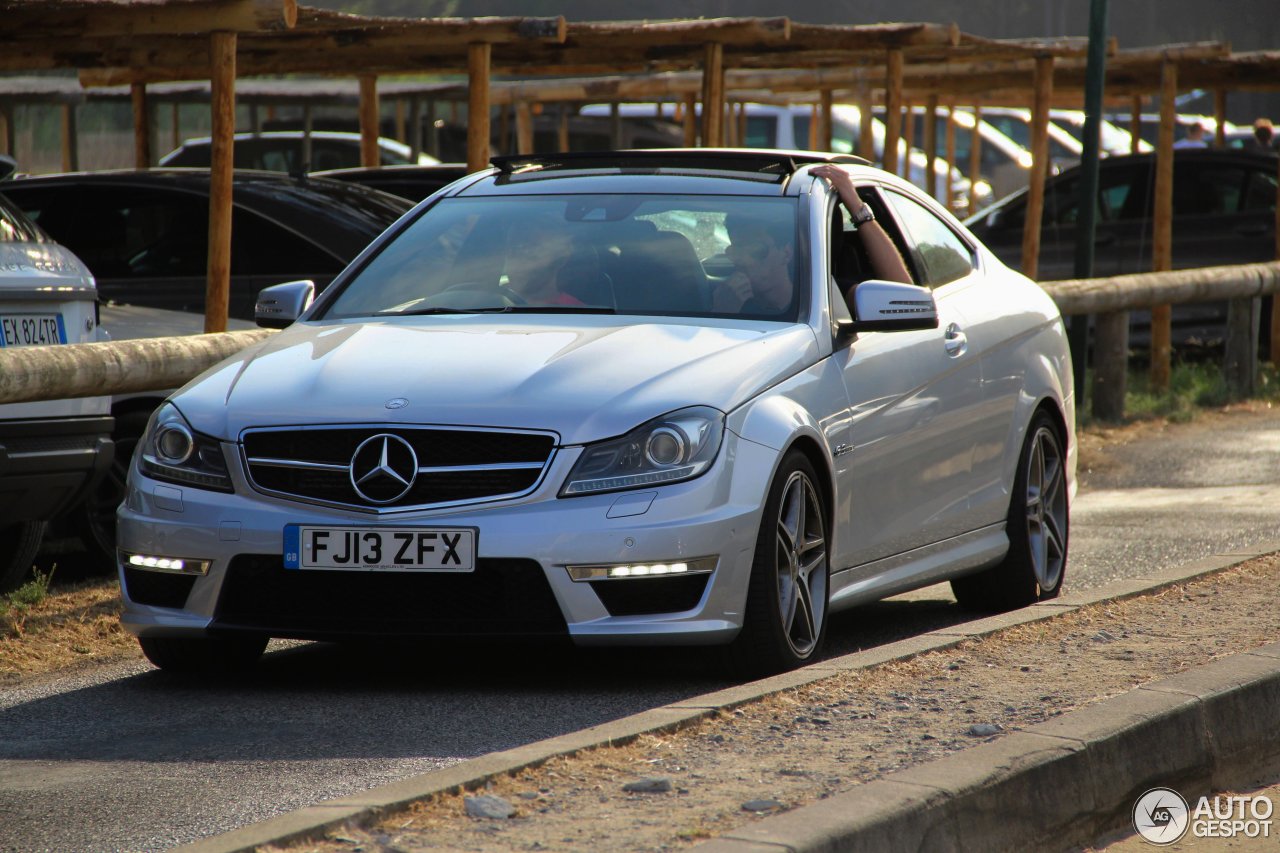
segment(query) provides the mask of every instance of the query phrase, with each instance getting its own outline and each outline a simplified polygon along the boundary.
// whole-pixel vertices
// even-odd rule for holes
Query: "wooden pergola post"
[[[313,160],[313,147],[312,142],[313,120],[312,105],[308,103],[303,105],[303,120],[302,159],[303,169],[309,171]]]
[[[140,169],[149,168],[151,164],[151,156],[150,133],[151,127],[146,88],[144,83],[131,83],[131,98],[134,134],[135,167]]]
[[[1273,296],[1270,323],[1270,347],[1269,360],[1275,366],[1280,367],[1280,297]],[[1275,258],[1280,260],[1280,159],[1277,163],[1277,181],[1278,185],[1277,200],[1275,207]]]
[[[181,105],[179,101],[174,101],[171,106],[171,149],[175,149],[179,147],[182,141],[181,126]]]
[[[924,148],[926,159],[925,192],[932,198],[938,198],[936,173],[937,157],[937,113],[939,105],[939,97],[935,94],[931,94],[926,99],[923,131],[924,137]]]
[[[1214,146],[1220,148],[1225,148],[1226,142],[1225,131],[1227,103],[1227,93],[1225,89],[1216,89],[1214,93],[1215,113],[1215,119],[1216,125]]]
[[[5,103],[0,106],[0,153],[12,155],[16,153],[13,109],[11,104]]]
[[[1140,153],[1141,137],[1141,119],[1142,97],[1139,95],[1133,95],[1131,103],[1131,115],[1130,122],[1131,144],[1130,153]]]
[[[67,172],[79,170],[78,153],[78,141],[76,109],[76,104],[67,103],[62,105],[61,112],[61,131],[62,171]]]
[[[969,166],[968,175],[970,182],[970,189],[967,208],[970,215],[976,213],[978,209],[974,194],[974,189],[977,183],[982,179],[981,172],[982,139],[979,127],[982,121],[982,112],[981,105],[975,104],[973,108],[974,124],[970,134]]]
[[[864,82],[858,88],[857,99],[859,114],[859,134],[857,154],[871,162],[876,162],[874,138],[874,123],[871,87]]]
[[[683,143],[686,148],[696,147],[698,131],[696,109],[696,99],[694,95],[690,94],[684,97],[682,122],[683,136]]]
[[[1029,279],[1037,279],[1045,184],[1048,173],[1048,115],[1052,97],[1054,61],[1052,55],[1035,59],[1034,97],[1032,115],[1032,166],[1029,181],[1022,247],[1022,261],[1021,270]]]
[[[532,110],[528,101],[522,100],[515,104],[517,148],[517,154],[525,155],[534,153],[534,136]]]
[[[403,142],[407,142],[408,138],[407,129],[407,119],[406,106],[404,98],[396,98],[394,102],[394,112],[395,138]]]
[[[360,75],[359,80],[359,122],[361,138],[361,165],[367,168],[380,166],[380,155],[378,142],[380,134],[379,105],[377,90],[377,77],[373,75]]]
[[[818,104],[811,104],[808,128],[808,138],[804,146],[809,150],[818,150],[819,146],[820,122],[820,109]]]
[[[954,210],[955,197],[954,186],[951,170],[955,168],[956,146],[956,140],[954,116],[955,106],[954,100],[949,100],[946,106],[945,151],[945,158],[948,165],[947,173],[944,178],[945,184],[945,206],[950,210]]]
[[[702,147],[719,147],[723,145],[723,120],[725,99],[723,57],[723,45],[718,42],[708,42],[705,47],[702,88]]]
[[[820,93],[818,123],[818,151],[828,151],[832,150],[833,124],[832,118],[833,104],[833,94],[831,89],[822,89]]]
[[[209,243],[204,332],[226,332],[228,316],[232,227],[232,198],[234,155],[236,55],[237,35],[233,32],[215,32],[210,35],[211,123],[211,141]]]
[[[569,121],[569,108],[568,104],[561,104],[557,130],[557,142],[559,151],[564,152],[569,151],[570,144]]]
[[[910,168],[912,147],[915,147],[915,134],[914,107],[910,100],[904,96],[902,109],[903,121],[902,137],[904,144],[905,152],[899,163],[898,174],[905,179],[910,180]]]
[[[412,159],[416,160],[423,151],[424,142],[422,130],[422,99],[415,96],[410,98],[408,114],[408,142],[410,146]]]
[[[898,145],[901,137],[902,117],[903,53],[901,49],[889,49],[886,55],[885,109],[884,114],[885,132],[882,168],[895,175],[898,171]]]
[[[1172,204],[1174,169],[1174,127],[1176,119],[1177,64],[1167,58],[1161,66],[1160,123],[1156,159],[1152,243],[1153,271],[1166,271],[1172,269]],[[1153,389],[1163,391],[1169,387],[1171,372],[1171,306],[1163,305],[1151,308],[1150,381]]]
[[[491,45],[487,43],[472,43],[468,48],[469,98],[468,107],[467,163],[469,172],[485,168],[490,160],[489,148],[490,144],[490,79]]]

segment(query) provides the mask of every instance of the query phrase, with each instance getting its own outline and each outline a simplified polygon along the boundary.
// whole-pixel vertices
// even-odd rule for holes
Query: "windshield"
[[[792,199],[725,196],[623,195],[446,198],[426,211],[354,276],[320,315],[326,318],[470,312],[602,313],[749,318],[794,322],[805,308],[805,289],[797,287],[797,201]]]

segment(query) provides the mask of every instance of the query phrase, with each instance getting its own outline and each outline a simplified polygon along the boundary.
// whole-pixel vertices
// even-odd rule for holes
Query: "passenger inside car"
[[[731,241],[724,251],[736,270],[713,293],[712,308],[719,312],[752,315],[782,315],[790,312],[795,296],[793,260],[794,254],[794,237],[788,230],[764,219],[742,214],[736,214],[726,217],[725,227]]]
[[[811,175],[827,180],[838,193],[841,203],[847,210],[856,229],[850,233],[856,237],[856,244],[836,248],[836,274],[847,298],[852,287],[860,281],[872,278],[880,280],[904,283],[914,283],[901,254],[886,231],[876,220],[870,207],[858,194],[848,173],[837,165],[822,164],[811,169]],[[840,269],[842,258],[845,262],[844,269]]]
[[[536,215],[513,227],[508,236],[505,269],[507,289],[522,303],[548,305],[583,305],[587,303],[566,290],[562,274],[574,255],[574,246],[571,236],[548,215]]]

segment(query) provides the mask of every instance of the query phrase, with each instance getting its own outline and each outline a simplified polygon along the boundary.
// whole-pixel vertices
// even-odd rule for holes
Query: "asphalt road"
[[[384,645],[356,650],[309,644],[277,644],[253,679],[231,683],[185,683],[140,663],[118,664],[0,692],[0,851],[159,850],[475,756],[575,730],[722,687],[710,656],[640,651],[582,652],[564,648]],[[1187,425],[1130,445],[1103,469],[1081,472],[1084,485],[1073,509],[1068,586],[1083,588],[1280,538],[1280,411],[1233,416],[1223,429],[1216,421]],[[942,586],[838,616],[828,638],[833,655],[965,621]]]

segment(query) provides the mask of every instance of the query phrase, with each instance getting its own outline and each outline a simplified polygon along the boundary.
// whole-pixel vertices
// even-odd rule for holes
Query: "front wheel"
[[[952,590],[962,607],[979,610],[1009,610],[1057,597],[1065,575],[1068,548],[1069,518],[1066,457],[1058,430],[1050,417],[1040,411],[1032,420],[1019,459],[1006,526],[1010,548],[1001,564],[980,573],[952,580]]]
[[[227,675],[245,671],[254,666],[261,656],[268,642],[267,637],[249,636],[245,637],[140,637],[139,643],[144,654],[154,665],[163,670],[176,673]]]
[[[729,649],[730,663],[739,675],[756,676],[788,670],[807,663],[818,655],[826,635],[829,595],[828,519],[824,496],[812,465],[802,453],[793,450],[785,457],[767,495],[751,571],[743,627]]]
[[[0,593],[10,592],[23,584],[29,576],[44,534],[45,521],[26,521],[14,523],[0,527]]]

